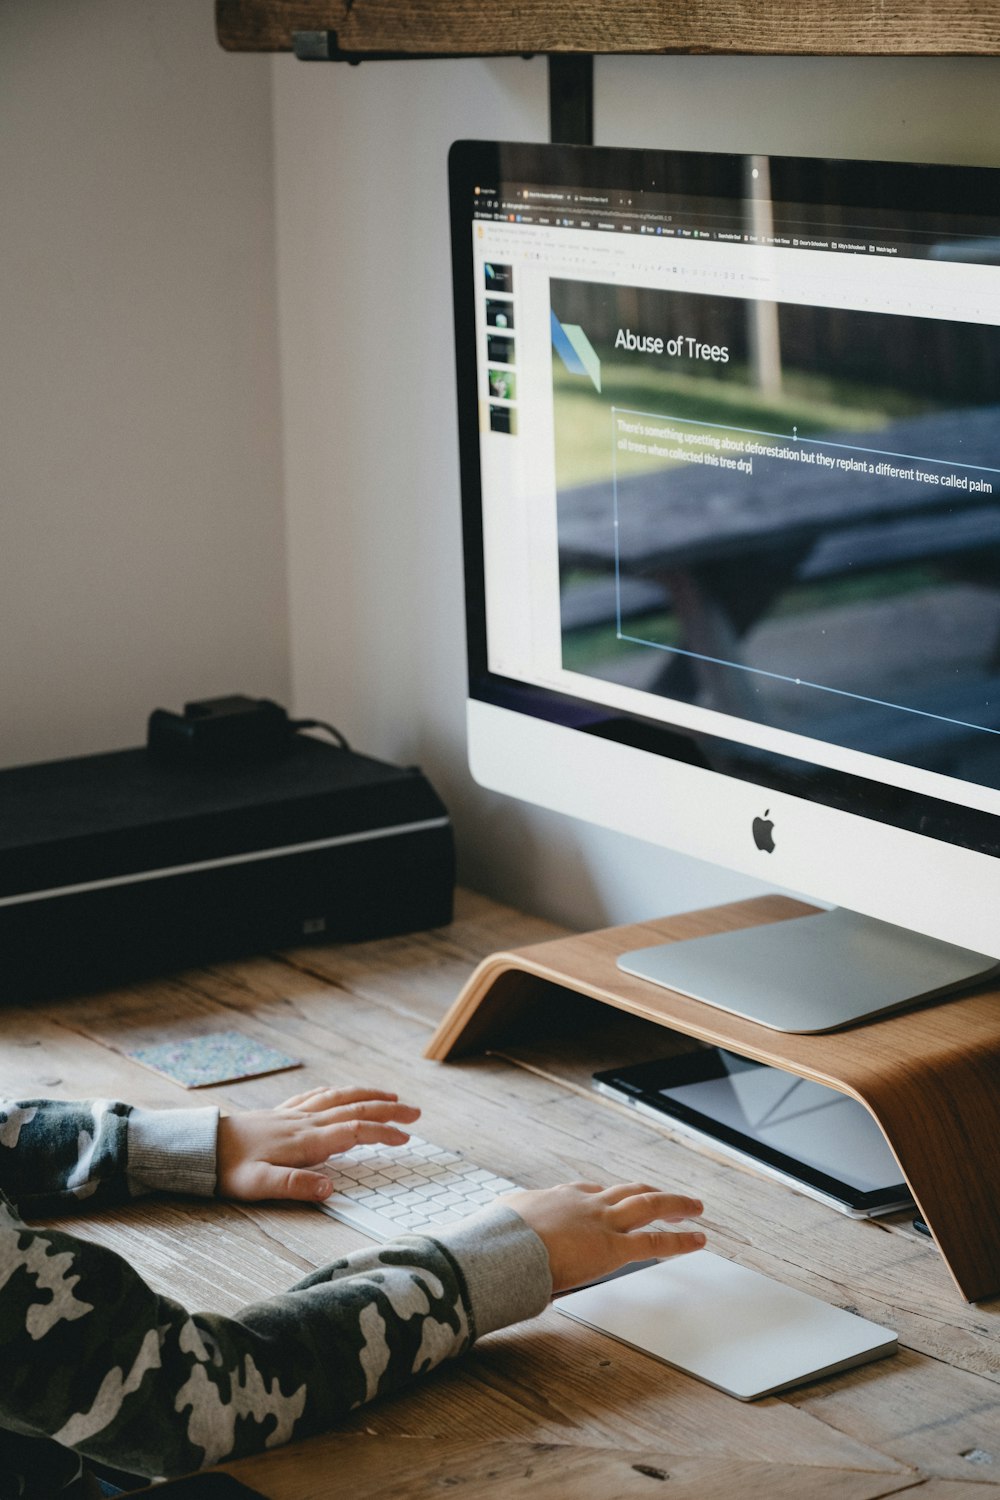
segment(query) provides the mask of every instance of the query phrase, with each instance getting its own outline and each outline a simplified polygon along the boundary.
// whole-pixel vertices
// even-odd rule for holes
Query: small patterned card
[[[207,1034],[140,1048],[127,1052],[127,1056],[173,1081],[191,1089],[229,1082],[302,1066],[302,1062],[236,1031]]]

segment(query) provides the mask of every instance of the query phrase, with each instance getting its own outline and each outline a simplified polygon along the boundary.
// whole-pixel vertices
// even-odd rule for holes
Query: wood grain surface
[[[313,947],[197,970],[108,992],[0,1010],[0,1087],[7,1095],[73,1098],[103,1095],[168,1108],[212,1099],[228,1110],[272,1105],[295,1091],[325,1082],[385,1084],[424,1108],[419,1131],[530,1187],[571,1179],[649,1180],[702,1196],[711,1250],[898,1330],[901,1348],[896,1357],[755,1403],[740,1403],[548,1309],[539,1319],[485,1337],[470,1354],[405,1392],[356,1412],[333,1434],[226,1467],[271,1500],[316,1500],[322,1496],[429,1496],[455,1488],[468,1497],[627,1497],[665,1493],[706,1500],[806,1495],[851,1500],[913,1490],[924,1500],[1000,1500],[1000,1301],[970,1305],[959,1299],[935,1246],[911,1230],[908,1217],[859,1223],[688,1143],[589,1090],[591,1067],[638,1058],[665,1034],[649,1022],[576,997],[571,1034],[529,1036],[503,1054],[480,1054],[446,1065],[423,1056],[434,1030],[484,956],[565,936],[549,925],[463,892],[449,929],[355,946]],[[127,1256],[156,1288],[193,1307],[228,1311],[288,1286],[309,1269],[363,1243],[359,1234],[307,1206],[149,1198],[110,1214],[61,1222]],[[124,1053],[144,1043],[233,1027],[303,1058],[303,1069],[190,1092],[129,1060]]]
[[[991,55],[1000,50],[1000,13],[992,0],[900,0],[891,6],[882,0],[788,0],[783,4],[738,0],[532,0],[530,4],[507,0],[482,5],[481,0],[216,0],[216,27],[221,46],[233,51],[291,51],[296,31],[334,32],[340,49],[348,54],[479,55],[574,52],[599,54],[660,53],[807,55]]]

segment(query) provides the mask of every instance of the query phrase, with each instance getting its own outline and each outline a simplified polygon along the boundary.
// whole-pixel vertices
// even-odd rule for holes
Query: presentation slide
[[[983,405],[978,392],[1000,393],[1000,328],[929,318],[555,279],[549,284],[563,665],[566,669],[868,752],[1000,786],[995,737],[1000,731],[1000,404]]]

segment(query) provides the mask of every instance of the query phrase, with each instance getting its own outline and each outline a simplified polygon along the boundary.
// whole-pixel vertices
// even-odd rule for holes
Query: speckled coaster
[[[175,1082],[192,1089],[243,1079],[302,1066],[302,1062],[236,1031],[227,1031],[196,1036],[128,1051],[125,1055]]]

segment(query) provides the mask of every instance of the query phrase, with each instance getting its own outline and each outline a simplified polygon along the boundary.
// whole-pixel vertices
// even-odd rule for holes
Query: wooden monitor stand
[[[587,996],[683,1034],[836,1088],[862,1102],[882,1129],[917,1204],[962,1295],[971,1302],[1000,1294],[1000,992],[994,986],[873,1020],[843,1031],[808,1036],[777,1032],[619,971],[616,955],[645,944],[693,937],[807,914],[812,909],[785,897],[769,896],[649,923],[605,929],[494,954],[479,965],[435,1032],[425,1055],[443,1061],[494,1047],[530,1031],[532,1018],[551,984]]]

